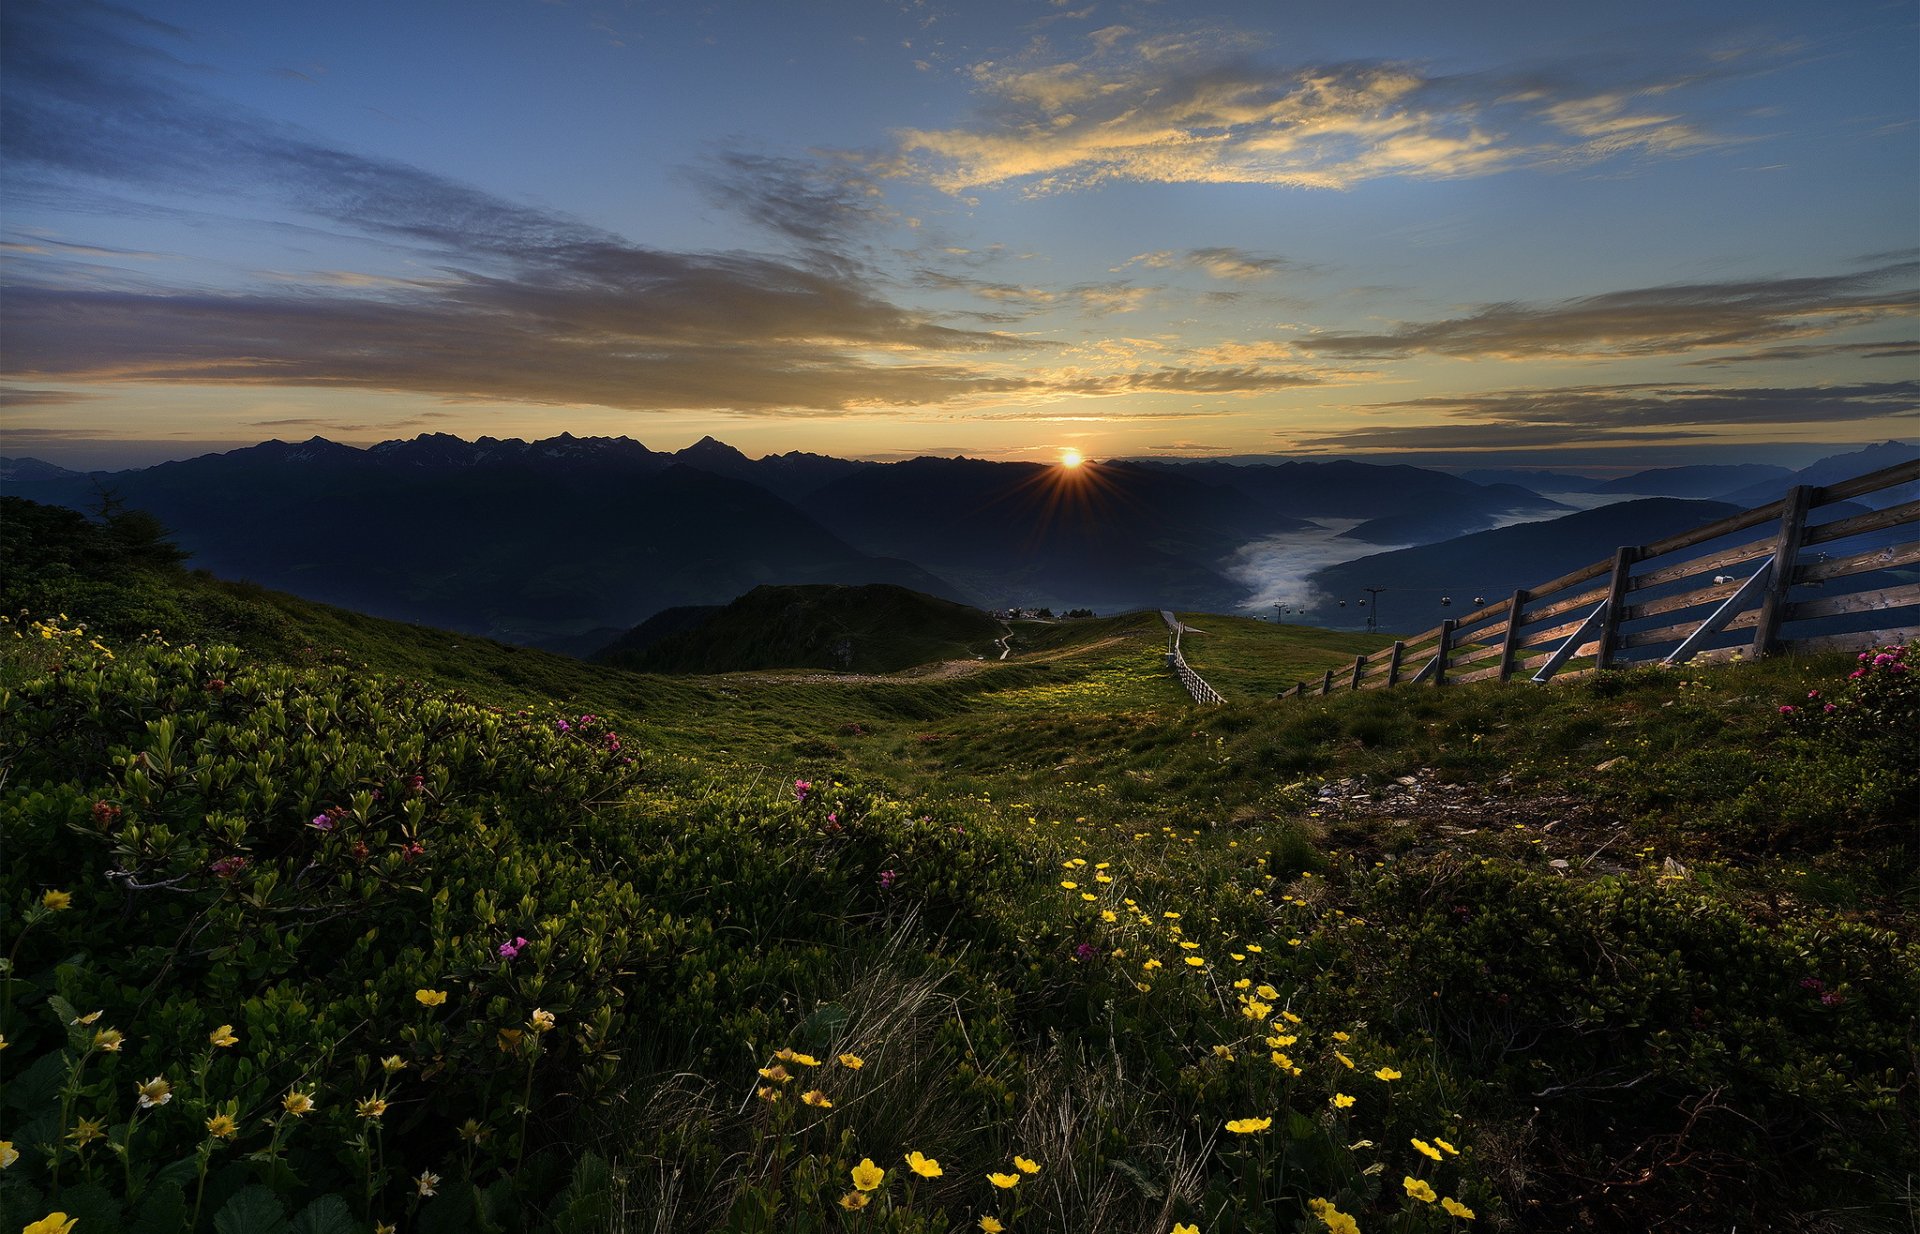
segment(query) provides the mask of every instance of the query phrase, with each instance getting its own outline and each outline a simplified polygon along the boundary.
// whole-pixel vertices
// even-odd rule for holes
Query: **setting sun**
[[[1064,468],[1078,468],[1083,462],[1083,456],[1078,450],[1069,448],[1061,451],[1060,463]]]

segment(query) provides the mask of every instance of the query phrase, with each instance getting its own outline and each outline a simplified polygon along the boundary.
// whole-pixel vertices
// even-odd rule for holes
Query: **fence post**
[[[1349,691],[1356,691],[1360,688],[1360,684],[1368,657],[1364,653],[1357,656],[1351,671],[1351,677],[1349,685]]]
[[[1813,491],[1811,486],[1794,486],[1787,496],[1774,546],[1772,578],[1762,598],[1751,653],[1755,659],[1768,655],[1775,647],[1790,589],[1797,556],[1802,540]]]
[[[1633,546],[1620,546],[1616,550],[1604,614],[1599,631],[1595,666],[1597,670],[1612,667],[1614,649],[1631,574],[1631,566],[1640,558],[1641,548]]]
[[[1387,689],[1397,685],[1399,680],[1402,658],[1405,645],[1403,641],[1397,639],[1391,646],[1386,682]]]
[[[1509,602],[1507,628],[1504,636],[1500,655],[1498,680],[1503,683],[1509,681],[1514,671],[1520,633],[1520,623],[1521,611],[1529,595],[1528,590],[1523,588],[1515,591]]]
[[[1329,669],[1325,671],[1319,692],[1320,695],[1324,696],[1332,693],[1333,670]]]
[[[1456,625],[1455,619],[1449,618],[1443,621],[1440,628],[1436,652],[1435,667],[1435,686],[1445,686],[1449,654],[1452,648],[1453,636]]]

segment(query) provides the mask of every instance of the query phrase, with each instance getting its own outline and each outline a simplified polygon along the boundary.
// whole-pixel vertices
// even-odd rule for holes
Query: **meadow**
[[[357,616],[184,572],[147,528],[0,520],[9,559],[0,647],[4,942],[0,1229],[63,1214],[79,1230],[1025,1231],[1910,1230],[1916,1119],[1919,699],[1904,652],[1629,672],[1541,689],[1515,683],[1273,702],[1272,693],[1379,640],[1192,613],[1187,657],[1231,702],[1196,709],[1165,670],[1157,614],[1016,627],[1016,657],[948,677],[646,676]]]

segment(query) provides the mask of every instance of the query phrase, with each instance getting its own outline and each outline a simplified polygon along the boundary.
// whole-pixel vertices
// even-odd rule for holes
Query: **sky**
[[[626,435],[667,450],[711,434],[754,454],[802,450],[846,456],[1281,455],[1621,470],[1672,462],[1804,461],[1858,443],[1913,436],[1920,393],[1920,4],[1741,0],[1606,3],[1049,0],[697,3],[467,0],[457,3],[7,0],[0,21],[0,453],[89,467],[134,465],[277,437],[366,443],[432,431],[472,436]]]

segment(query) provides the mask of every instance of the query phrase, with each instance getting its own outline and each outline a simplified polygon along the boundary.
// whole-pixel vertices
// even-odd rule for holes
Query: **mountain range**
[[[1023,606],[1228,610],[1246,603],[1253,591],[1231,562],[1242,546],[1274,537],[1308,537],[1319,545],[1313,584],[1330,596],[1380,581],[1413,545],[1434,586],[1499,590],[1602,554],[1616,544],[1639,542],[1655,507],[1634,500],[1577,514],[1499,471],[1457,476],[1435,470],[1338,460],[1131,460],[1064,466],[928,456],[887,464],[797,452],[754,459],[711,437],[671,453],[626,438],[561,436],[535,441],[428,434],[359,448],[316,437],[296,444],[278,441],[131,471],[79,473],[32,459],[0,459],[0,483],[10,495],[89,511],[110,500],[155,515],[199,568],[373,614],[585,654],[668,608],[722,606],[763,584],[886,584],[990,609]],[[1798,471],[1740,466],[1664,469],[1586,486],[1595,496],[1728,485],[1733,505],[1764,504],[1793,483],[1822,483],[1913,457],[1913,447],[1891,442]],[[1356,613],[1330,605],[1318,613],[1331,624],[1355,625]],[[1562,494],[1566,475],[1527,472]]]

